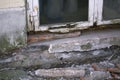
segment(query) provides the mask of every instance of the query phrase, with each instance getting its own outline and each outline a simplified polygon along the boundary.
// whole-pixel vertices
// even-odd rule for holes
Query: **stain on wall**
[[[9,50],[12,49],[20,47],[24,45],[25,45],[26,41],[26,19],[25,10],[25,6],[23,4],[24,1],[22,0],[3,0],[5,1],[1,1],[0,6],[1,10],[0,8],[0,51],[4,52]],[[2,3],[6,5],[2,6],[4,5],[1,5]],[[10,1],[10,5],[9,3]],[[10,6],[11,4],[12,6]],[[8,7],[12,7],[10,8]],[[12,8],[13,6],[14,8]]]

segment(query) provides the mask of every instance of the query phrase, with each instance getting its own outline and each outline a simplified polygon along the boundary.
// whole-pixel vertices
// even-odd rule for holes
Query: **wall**
[[[12,49],[20,47],[24,45],[25,45],[26,41],[26,23],[25,8],[25,1],[23,0],[2,0],[0,3],[0,51],[4,52]]]

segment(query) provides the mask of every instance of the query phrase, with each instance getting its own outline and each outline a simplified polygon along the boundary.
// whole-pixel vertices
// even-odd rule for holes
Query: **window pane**
[[[117,19],[120,19],[120,0],[104,0],[103,7],[103,20]]]
[[[43,24],[50,24],[59,23],[72,22],[87,21],[88,21],[88,0],[39,0],[40,8],[40,22],[41,26]]]

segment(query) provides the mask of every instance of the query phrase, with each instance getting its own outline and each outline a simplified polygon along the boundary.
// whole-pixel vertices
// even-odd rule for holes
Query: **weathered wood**
[[[49,33],[37,34],[33,35],[29,35],[28,37],[28,41],[29,43],[32,42],[37,42],[46,40],[57,39],[66,38],[73,37],[80,36],[81,32],[79,31],[75,32],[74,32],[63,34],[59,34],[55,33],[57,34]]]
[[[35,74],[38,76],[51,77],[83,77],[85,74],[85,70],[74,68],[56,68],[52,69],[40,69],[35,71]]]

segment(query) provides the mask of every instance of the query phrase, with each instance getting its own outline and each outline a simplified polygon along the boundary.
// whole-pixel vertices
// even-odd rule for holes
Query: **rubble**
[[[11,56],[0,58],[0,78],[6,80],[7,80],[8,75],[10,75],[9,79],[17,80],[19,77],[20,79],[21,80],[120,80],[120,54],[119,56],[120,51],[119,46],[117,49],[114,45],[114,47],[106,48],[98,50],[95,50],[87,52],[71,52],[55,53],[49,54],[48,51],[39,49],[36,49],[32,51],[30,49],[30,51],[25,49],[18,53],[13,53],[12,56]],[[10,74],[6,75],[4,75],[4,79],[1,75],[5,74],[3,72],[6,74],[12,72],[18,72],[17,79],[16,79],[16,75],[11,73],[11,76]],[[109,61],[108,59],[114,54],[114,58],[113,56]],[[22,70],[22,74],[20,73],[19,75],[19,71],[21,72]],[[26,76],[21,78],[21,76],[24,76],[25,74]],[[15,76],[15,79],[12,78],[14,78]]]

